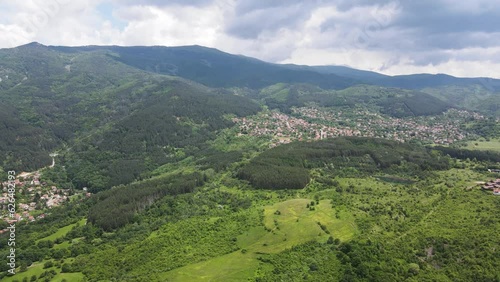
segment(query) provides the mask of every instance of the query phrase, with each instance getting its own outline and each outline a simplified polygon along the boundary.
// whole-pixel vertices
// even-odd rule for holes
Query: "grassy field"
[[[2,281],[10,282],[17,281],[22,281],[25,277],[29,281],[33,275],[38,277],[46,271],[54,270],[57,274],[51,281],[69,281],[76,282],[83,281],[84,277],[83,273],[60,273],[60,268],[54,266],[46,269],[43,268],[44,264],[51,260],[43,260],[42,262],[38,262],[34,263],[24,272],[19,272],[19,268],[16,270],[18,271],[14,276],[6,277]],[[49,240],[53,241],[57,239],[65,236],[74,227],[78,225],[83,225],[86,223],[86,219],[84,218],[79,221],[73,224],[68,225],[58,229],[57,231],[50,235],[46,237],[40,239],[35,242],[37,243],[40,241],[45,241]],[[66,241],[60,244],[55,244],[53,248],[58,249],[68,248],[71,244],[70,242]],[[66,262],[72,261],[74,259],[67,259]]]
[[[166,273],[161,279],[165,279],[167,281],[241,281],[253,276],[259,265],[259,262],[255,253],[249,253],[243,254],[240,250],[229,254],[202,262],[182,267]]]
[[[61,228],[54,233],[48,236],[37,240],[36,243],[40,242],[38,241],[50,240],[52,241],[58,238],[64,237],[69,231],[71,231],[74,226],[79,225],[85,225],[86,221],[85,217],[84,219],[82,219],[76,223],[65,226]]]
[[[69,281],[74,282],[84,281],[84,275],[81,273],[59,273],[59,274],[55,276],[52,280],[54,282],[60,282],[64,280],[64,279],[69,282]]]
[[[42,273],[46,271],[55,270],[58,274],[50,281],[59,282],[64,279],[67,281],[75,282],[79,282],[84,280],[84,275],[81,273],[60,273],[60,269],[54,267],[43,269],[43,266],[46,261],[35,263],[26,270],[28,271],[16,273],[15,275],[6,277],[2,279],[2,282],[7,282],[22,281],[26,277],[29,281],[33,275],[38,278]],[[41,279],[38,280],[41,281]]]
[[[489,150],[496,151],[500,152],[500,140],[491,140],[489,141],[471,141],[467,143],[466,149],[477,150]]]
[[[170,281],[241,281],[253,276],[259,265],[258,258],[260,254],[271,253],[278,253],[294,246],[313,240],[324,242],[331,236],[344,241],[350,240],[356,234],[356,229],[353,216],[346,212],[342,212],[338,218],[335,217],[335,212],[329,200],[323,200],[314,205],[314,210],[310,210],[307,206],[313,201],[309,199],[293,199],[264,207],[264,226],[253,227],[238,237],[237,242],[241,250],[202,262],[185,266],[166,273],[160,278]],[[321,228],[318,222],[322,224],[330,234]]]
[[[67,248],[72,244],[68,241],[65,241],[60,244],[54,244],[53,248],[57,250],[58,249],[63,249]]]

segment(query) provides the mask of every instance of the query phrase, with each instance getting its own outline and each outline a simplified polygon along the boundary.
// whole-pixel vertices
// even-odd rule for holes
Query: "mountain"
[[[316,71],[320,73],[329,74],[333,74],[358,80],[359,81],[369,82],[370,81],[375,81],[389,78],[389,76],[371,71],[359,70],[352,68],[344,66],[335,66],[331,65],[319,66],[310,66],[300,65],[288,64],[285,66],[295,69],[308,70],[312,70]]]
[[[175,47],[153,46],[135,46],[131,47],[111,46],[85,46],[79,47],[45,46],[35,42],[12,49],[2,49],[5,52],[11,50],[16,53],[22,50],[44,49],[52,51],[52,54],[58,53],[66,55],[100,51],[107,54],[110,58],[136,68],[150,72],[178,76],[213,87],[241,87],[260,88],[280,82],[289,83],[308,83],[329,89],[341,89],[361,83],[408,89],[419,89],[439,87],[448,85],[463,86],[480,85],[489,91],[500,91],[500,80],[486,77],[466,78],[460,78],[444,74],[419,74],[390,76],[370,71],[359,70],[343,66],[310,66],[287,64],[275,64],[240,55],[235,55],[223,52],[216,49],[196,45]]]
[[[149,47],[141,46],[132,47],[104,46],[66,47],[48,46],[50,50],[65,53],[91,52],[100,51],[105,53],[112,59],[138,69],[153,73],[164,74],[180,77],[200,83],[210,87],[229,87],[248,88],[256,90],[279,83],[297,84],[295,83],[310,84],[325,89],[340,90],[360,84],[365,84],[415,90],[427,93],[453,106],[479,111],[489,114],[498,115],[500,107],[500,80],[489,78],[460,78],[442,74],[422,74],[389,76],[374,72],[359,70],[343,66],[304,66],[289,64],[274,64],[243,56],[229,54],[216,49],[199,46],[166,47],[158,46]],[[474,104],[459,102],[455,104],[454,93],[440,90],[450,87],[457,87],[461,89],[461,93],[479,98]],[[480,96],[475,95],[475,90],[468,90],[478,88],[488,94]]]
[[[331,66],[317,67],[272,64],[199,46],[171,47],[129,47],[107,46],[58,47],[34,43],[10,49],[0,49],[0,151],[1,181],[8,181],[8,170],[40,172],[20,179],[15,193],[16,221],[11,223],[11,207],[0,212],[0,257],[16,259],[14,276],[10,264],[0,263],[0,281],[403,281],[500,281],[498,251],[499,239],[498,198],[489,190],[494,183],[478,186],[498,177],[500,126],[498,120],[498,91],[476,79],[464,79],[441,75],[390,76],[342,67]]]
[[[78,47],[46,46],[36,42],[14,48],[0,50],[0,97],[4,115],[11,112],[3,121],[5,136],[0,143],[1,152],[0,161],[2,167],[11,167],[22,170],[39,168],[51,164],[49,153],[55,150],[68,152],[67,161],[73,165],[72,174],[80,186],[104,187],[130,181],[142,176],[154,166],[163,164],[175,148],[189,148],[192,152],[201,148],[203,143],[214,137],[217,131],[230,126],[227,115],[245,116],[256,112],[260,109],[255,101],[288,113],[292,107],[315,103],[322,106],[346,106],[365,105],[394,117],[429,115],[439,114],[453,107],[475,110],[494,115],[498,114],[500,96],[494,92],[498,83],[496,79],[459,78],[443,75],[386,76],[376,73],[335,66],[316,67],[274,64],[243,56],[225,53],[215,49],[198,46],[168,47],[155,46],[151,47],[89,46]],[[127,169],[107,169],[116,164]],[[19,140],[26,141],[25,145],[19,147]],[[141,124],[146,124],[146,130],[141,130]],[[133,154],[129,154],[134,148],[140,148]],[[88,175],[93,175],[94,179],[88,179]],[[486,81],[487,86],[479,84]]]
[[[163,164],[172,148],[198,148],[217,131],[232,124],[227,115],[242,116],[255,113],[261,108],[248,98],[234,95],[229,91],[213,89],[181,78],[151,73],[130,66],[116,60],[105,50],[62,52],[34,42],[17,48],[0,50],[0,68],[1,72],[0,93],[3,119],[4,135],[0,143],[1,152],[0,161],[2,167],[18,170],[32,170],[51,164],[48,154],[56,150],[66,153],[61,156],[68,164],[67,169],[78,186],[94,187],[98,189],[131,181],[149,168]],[[146,161],[147,156],[154,156]]]
[[[500,91],[500,79],[496,79],[484,77],[468,78],[460,78],[444,74],[422,74],[400,75],[390,76],[371,71],[359,70],[344,66],[333,66],[329,65],[321,66],[306,66],[289,64],[288,67],[293,69],[306,70],[313,70],[320,73],[333,74],[363,82],[368,84],[372,84],[381,86],[420,90],[426,88],[433,88],[445,86],[451,86],[468,87],[477,85],[481,86],[488,91]]]
[[[50,46],[51,50],[67,53],[98,51],[109,51],[108,55],[115,60],[136,68],[155,73],[179,76],[212,87],[247,87],[255,89],[281,82],[311,83],[324,88],[339,89],[345,88],[356,83],[354,79],[349,79],[332,74],[321,74],[312,70],[300,70],[292,69],[282,65],[274,64],[243,56],[225,53],[216,49],[199,46],[165,47],[160,46],[146,47],[142,46],[130,47],[108,46],[66,47],[60,47]]]

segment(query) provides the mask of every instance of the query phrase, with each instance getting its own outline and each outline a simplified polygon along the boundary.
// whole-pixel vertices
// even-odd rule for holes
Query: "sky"
[[[275,63],[288,63],[312,65],[342,65],[392,75],[418,73],[444,73],[461,77],[489,77],[500,78],[500,0],[395,0],[268,0],[264,1],[248,0],[26,0],[22,1],[0,0],[0,48],[9,48],[35,41],[45,45],[63,45],[67,46],[98,45],[146,46],[155,45],[169,46],[198,45],[213,47],[226,52],[244,55]]]

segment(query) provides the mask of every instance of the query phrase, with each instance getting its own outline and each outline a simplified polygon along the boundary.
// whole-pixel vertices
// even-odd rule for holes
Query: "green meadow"
[[[240,250],[202,262],[182,267],[166,273],[160,277],[170,281],[241,281],[253,275],[260,265],[258,258],[264,254],[275,254],[310,241],[326,242],[330,235],[347,242],[356,234],[356,228],[353,216],[346,212],[341,215],[340,219],[335,218],[335,212],[329,200],[322,200],[317,203],[309,199],[293,199],[263,207],[264,219],[261,225],[253,227],[237,237],[237,244]],[[320,223],[324,226],[324,230],[320,227]]]
[[[37,243],[41,241],[48,241],[46,240],[54,241],[55,239],[62,238],[70,231],[75,227],[77,226],[81,226],[86,224],[86,219],[82,219],[76,223],[68,225],[58,229],[56,232],[46,237],[36,240],[36,244]]]
[[[496,151],[500,152],[500,139],[492,139],[494,140],[487,141],[483,140],[475,141],[471,141],[467,142],[467,144],[466,149],[477,150],[487,150]]]

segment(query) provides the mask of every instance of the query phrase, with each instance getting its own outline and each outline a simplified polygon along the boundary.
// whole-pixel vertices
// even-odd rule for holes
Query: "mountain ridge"
[[[411,74],[389,75],[367,70],[357,69],[349,66],[335,65],[312,65],[282,64],[269,62],[241,54],[234,54],[222,51],[216,48],[199,45],[164,46],[160,45],[154,45],[150,46],[142,45],[127,46],[115,45],[100,45],[68,46],[46,45],[36,42],[32,42],[27,44],[22,45],[12,48],[3,48],[3,50],[8,49],[42,47],[52,50],[63,51],[67,52],[72,51],[112,50],[127,49],[142,49],[147,48],[155,50],[169,51],[207,52],[228,57],[242,59],[254,63],[265,64],[288,69],[304,71],[312,71],[323,74],[332,74],[346,78],[377,85],[407,88],[413,85],[412,89],[417,89],[430,86],[455,85],[462,85],[479,84],[496,91],[500,89],[500,79],[489,77],[459,77],[444,73],[417,73]],[[431,81],[426,83],[426,79]]]

